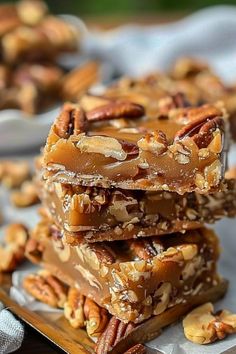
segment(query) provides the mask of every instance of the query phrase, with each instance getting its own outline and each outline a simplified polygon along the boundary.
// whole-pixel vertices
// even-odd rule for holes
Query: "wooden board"
[[[22,307],[12,300],[9,296],[9,291],[11,283],[11,279],[10,276],[4,276],[1,282],[0,293],[0,300],[10,311],[18,316],[22,320],[39,332],[54,344],[67,353],[72,354],[85,354],[94,353],[94,344],[89,338],[84,330],[76,329],[78,330],[72,328],[61,313],[39,312],[34,312],[26,308]]]

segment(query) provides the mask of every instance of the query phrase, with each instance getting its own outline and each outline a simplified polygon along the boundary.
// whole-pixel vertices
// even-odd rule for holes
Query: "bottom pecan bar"
[[[48,268],[51,272],[70,285],[78,287],[83,295],[88,296],[101,306],[106,308],[110,313],[125,322],[133,321],[139,323],[153,315],[157,315],[178,304],[186,304],[193,296],[203,293],[214,285],[218,284],[220,280],[216,270],[216,264],[219,253],[218,240],[214,232],[205,228],[189,231],[184,234],[173,234],[162,238],[156,237],[127,241],[106,242],[90,244],[83,244],[74,247],[64,244],[60,231],[45,220],[34,229],[33,235],[42,246],[41,264]],[[32,259],[30,251],[27,256]]]

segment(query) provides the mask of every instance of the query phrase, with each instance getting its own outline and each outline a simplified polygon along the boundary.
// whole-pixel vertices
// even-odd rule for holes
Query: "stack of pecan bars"
[[[113,349],[115,353],[123,353],[126,348],[139,342],[144,342],[156,336],[161,328],[175,321],[194,306],[209,301],[214,301],[223,296],[227,288],[227,282],[218,275],[216,266],[219,254],[218,238],[213,231],[205,227],[203,223],[212,223],[225,216],[236,216],[235,179],[225,179],[225,164],[228,146],[227,113],[221,103],[192,107],[183,98],[163,100],[168,103],[165,109],[150,115],[142,105],[120,98],[112,98],[105,94],[101,96],[85,95],[78,104],[65,104],[61,113],[52,126],[45,147],[42,160],[38,165],[37,181],[45,211],[41,220],[33,232],[27,251],[28,257],[48,270],[56,277],[71,287],[76,287],[80,293],[108,311],[112,319],[98,340],[97,353],[106,353]]]

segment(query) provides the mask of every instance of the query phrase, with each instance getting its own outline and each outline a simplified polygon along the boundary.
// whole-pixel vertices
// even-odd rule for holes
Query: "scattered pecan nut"
[[[112,349],[120,340],[131,332],[136,326],[135,324],[131,323],[131,322],[127,324],[122,322],[114,316],[110,319],[110,320],[105,330],[99,338],[95,349],[96,354],[105,354],[109,353]]]
[[[115,101],[108,104],[99,107],[87,112],[86,114],[89,121],[94,121],[92,122],[99,121],[108,120],[120,118],[137,118],[142,117],[145,113],[144,107],[138,104],[127,101]]]
[[[68,292],[68,295],[67,300],[64,305],[64,314],[65,318],[69,321],[70,325],[74,328],[80,328],[84,327],[85,323],[84,308],[85,297],[78,291],[78,289],[71,287]]]
[[[21,186],[24,182],[30,178],[30,168],[28,163],[23,161],[15,161],[5,160],[7,161],[2,161],[0,164],[0,179],[3,184],[8,188],[16,188]]]
[[[16,224],[9,224],[5,231],[4,243],[0,247],[0,271],[5,272],[12,272],[23,262],[25,258],[24,254],[25,252],[25,248],[29,233],[27,228],[23,224],[19,224],[15,223]]]
[[[30,181],[25,181],[22,185],[20,189],[21,190],[14,191],[11,193],[10,198],[12,204],[17,207],[26,207],[31,206],[38,203],[39,199],[35,183]]]
[[[48,271],[42,271],[37,274],[30,274],[24,278],[23,282],[23,286],[26,291],[36,299],[49,305],[49,306],[63,308],[66,301],[67,295],[67,290],[63,283],[60,282],[56,277],[52,276]]]
[[[108,321],[108,313],[106,309],[102,308],[96,304],[92,299],[86,298],[84,305],[84,312],[86,320],[86,329],[89,336],[94,337],[99,337],[103,332],[107,325]]]
[[[195,309],[186,316],[183,321],[184,335],[191,341],[195,343],[202,344],[207,344],[225,338],[229,334],[236,333],[236,315],[226,310],[219,311],[214,314],[214,308],[211,303],[207,303],[200,306]]]
[[[35,1],[29,0],[20,0],[16,6],[17,11],[18,15],[22,21],[24,23],[28,25],[33,26],[39,23],[46,14],[48,10],[46,3],[40,0]]]

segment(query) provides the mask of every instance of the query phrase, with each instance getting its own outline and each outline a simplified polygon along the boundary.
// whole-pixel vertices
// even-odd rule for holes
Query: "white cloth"
[[[127,25],[105,33],[97,32],[89,33],[85,39],[84,46],[87,53],[100,57],[106,61],[110,61],[118,72],[134,76],[147,73],[154,70],[167,70],[177,57],[186,55],[195,57],[205,59],[209,62],[220,76],[229,82],[236,81],[236,7],[232,6],[216,6],[201,10],[179,21],[172,23],[145,27],[136,25]]]
[[[23,340],[24,334],[24,330],[23,326],[12,314],[12,313],[5,308],[4,307],[2,303],[0,303],[0,354],[4,354],[13,352],[17,350],[21,345]]]

